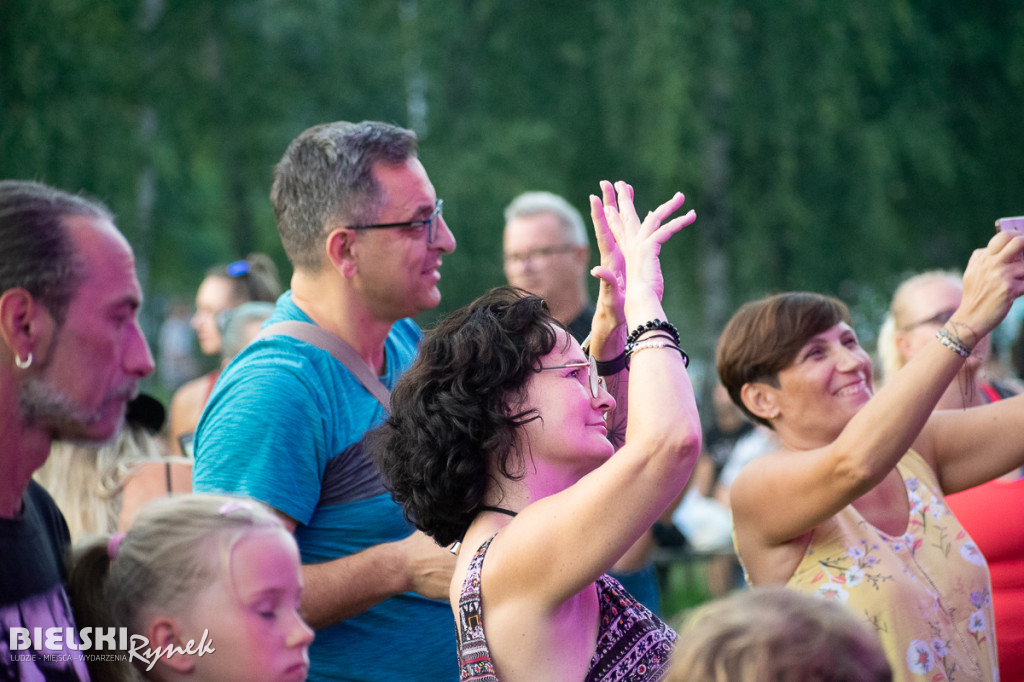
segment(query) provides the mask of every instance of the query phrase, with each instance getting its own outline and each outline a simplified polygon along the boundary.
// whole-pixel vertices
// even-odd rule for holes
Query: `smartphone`
[[[1001,218],[995,221],[996,231],[1013,231],[1024,234],[1024,216],[1019,216],[1015,217],[1007,217]]]

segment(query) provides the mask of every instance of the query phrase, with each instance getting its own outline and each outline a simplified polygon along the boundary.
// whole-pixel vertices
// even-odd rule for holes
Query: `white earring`
[[[29,351],[27,358],[23,361],[18,354],[15,358],[15,363],[18,368],[24,370],[28,369],[32,365],[33,361],[33,355],[31,351]]]

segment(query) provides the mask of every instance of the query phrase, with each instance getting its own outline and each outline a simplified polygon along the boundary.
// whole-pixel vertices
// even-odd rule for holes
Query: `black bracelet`
[[[668,341],[677,346],[679,345],[678,339],[667,333],[659,332],[648,336],[640,335],[643,337],[632,344],[627,344],[625,350],[627,354],[629,353],[631,348],[642,341],[644,342],[648,341],[652,341],[656,339],[663,339]]]
[[[644,333],[657,330],[665,331],[671,335],[676,345],[679,345],[679,333],[675,326],[668,322],[656,318],[639,326],[630,333],[627,338],[627,345],[635,343]]]
[[[604,361],[595,359],[597,374],[602,377],[616,374],[626,368],[626,352],[624,348],[622,353],[612,360]]]

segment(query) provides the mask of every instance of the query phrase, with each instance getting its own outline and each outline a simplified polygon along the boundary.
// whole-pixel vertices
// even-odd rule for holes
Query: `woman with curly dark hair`
[[[603,199],[590,199],[603,264],[592,271],[602,282],[588,356],[536,297],[513,287],[498,288],[441,321],[422,341],[418,359],[392,393],[392,415],[380,431],[374,458],[410,520],[441,544],[461,543],[450,593],[458,628],[461,680],[661,680],[676,634],[604,573],[653,523],[682,490],[700,449],[700,424],[676,329],[666,322],[661,303],[663,283],[658,256],[662,243],[695,218],[693,212],[668,220],[684,201],[681,193],[639,220],[629,185],[602,183]]]

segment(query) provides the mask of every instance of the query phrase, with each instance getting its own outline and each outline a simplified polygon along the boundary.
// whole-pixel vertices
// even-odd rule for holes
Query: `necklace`
[[[517,516],[517,513],[500,507],[495,506],[481,505],[480,509],[486,511],[491,511],[501,513],[513,517]]]

